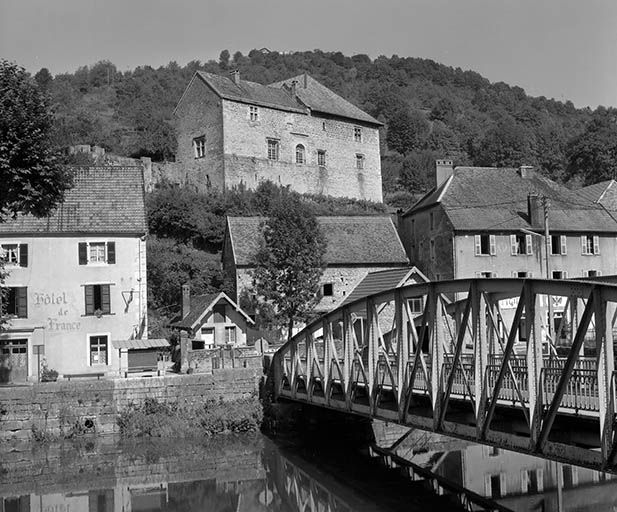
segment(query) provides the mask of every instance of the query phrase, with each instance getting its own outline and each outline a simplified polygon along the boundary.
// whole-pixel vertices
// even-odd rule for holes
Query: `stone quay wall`
[[[15,440],[28,440],[40,433],[46,433],[56,436],[64,436],[73,430],[82,433],[116,434],[120,431],[117,422],[118,414],[131,404],[140,405],[149,397],[166,404],[177,403],[181,405],[198,407],[208,400],[220,400],[227,401],[249,397],[257,393],[259,380],[262,374],[261,369],[238,368],[213,370],[211,374],[199,374],[127,379],[80,380],[43,383],[20,387],[0,387],[0,442]]]

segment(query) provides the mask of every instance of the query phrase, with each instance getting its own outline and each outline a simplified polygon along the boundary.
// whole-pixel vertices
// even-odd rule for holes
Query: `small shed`
[[[168,339],[130,339],[126,340],[112,340],[112,346],[120,352],[120,366],[121,370],[128,370],[129,372],[155,370],[158,368],[159,354],[168,350],[170,345]]]

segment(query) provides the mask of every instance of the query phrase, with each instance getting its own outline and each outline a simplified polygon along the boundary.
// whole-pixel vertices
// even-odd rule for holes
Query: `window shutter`
[[[586,237],[587,236],[583,235],[581,237],[581,246],[582,254],[585,255],[587,254],[587,250]]]
[[[526,254],[529,255],[533,254],[533,250],[532,237],[531,235],[526,235]]]
[[[480,235],[476,235],[474,236],[475,244],[475,254],[476,256],[481,254],[481,237]]]
[[[20,262],[19,263],[21,267],[27,267],[28,265],[28,244],[20,244],[19,249],[20,258]]]
[[[517,271],[513,271],[512,270],[511,275],[513,278],[517,278],[518,277],[518,273]]]
[[[507,492],[506,477],[506,473],[500,473],[500,487],[501,487],[500,491],[500,495],[501,497],[506,496]]]
[[[517,243],[517,236],[512,234],[510,235],[511,249],[511,255],[516,255],[517,253],[518,244]]]
[[[485,475],[485,496],[489,497],[489,499],[492,495],[491,476],[489,475]]]
[[[597,270],[596,276],[597,274],[597,276],[601,276],[602,274],[601,270]]]
[[[475,274],[476,278],[482,278],[483,276],[482,277],[482,272],[476,272]]]
[[[562,274],[562,278],[564,279],[568,279],[568,273],[567,271],[563,271]]]
[[[599,236],[593,236],[593,247],[594,245],[593,252],[594,254],[599,255],[600,253]]]
[[[490,255],[495,255],[496,253],[496,248],[495,235],[489,235]]]
[[[16,289],[17,295],[17,317],[22,318],[27,318],[27,287],[19,287]]]
[[[538,492],[542,492],[544,489],[543,468],[538,468],[540,469],[536,469],[536,473],[538,489]]]
[[[561,235],[560,240],[561,249],[561,253],[562,255],[566,255],[567,253],[567,248],[566,237],[565,235]]]
[[[94,315],[94,285],[87,285],[84,287],[85,291],[85,315]]]
[[[526,470],[521,470],[521,489],[522,493],[526,493],[528,491],[529,479],[528,471]]]
[[[108,242],[107,245],[107,263],[110,264],[115,264],[116,262],[115,242]]]
[[[86,265],[87,263],[87,243],[83,242],[78,244],[79,265]]]
[[[110,285],[101,285],[101,309],[104,314],[108,314],[111,313],[110,304]]]

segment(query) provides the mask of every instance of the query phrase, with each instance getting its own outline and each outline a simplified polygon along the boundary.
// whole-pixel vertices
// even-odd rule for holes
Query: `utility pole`
[[[542,202],[544,218],[544,227],[545,249],[545,261],[546,279],[551,279],[550,267],[550,263],[549,259],[550,257],[551,241],[549,233],[549,222],[548,215],[550,204],[549,199],[543,195],[542,198]],[[549,314],[547,330],[548,335],[551,336],[553,329],[553,311],[552,296],[547,295],[548,307],[548,316]],[[552,343],[556,343],[555,339]]]

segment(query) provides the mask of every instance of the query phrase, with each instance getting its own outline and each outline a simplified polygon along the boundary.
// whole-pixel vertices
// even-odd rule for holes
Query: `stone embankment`
[[[162,377],[104,380],[77,380],[35,384],[30,386],[10,387],[0,387],[0,442],[14,440],[27,440],[38,436],[69,437],[74,433],[119,434],[118,414],[130,406],[141,405],[149,398],[163,404],[176,404],[182,407],[198,407],[209,401],[229,401],[256,396],[261,370],[237,368],[232,370],[215,370],[210,374],[175,375]]]

